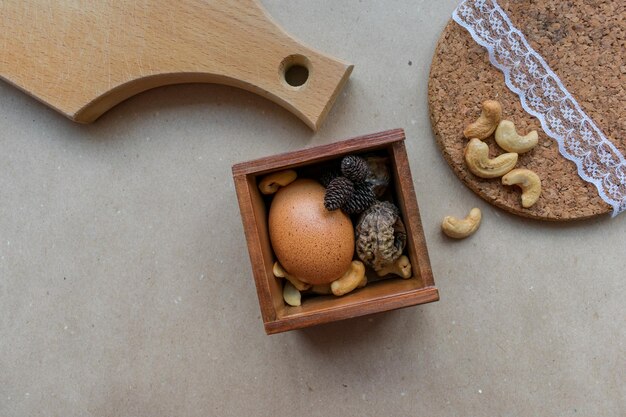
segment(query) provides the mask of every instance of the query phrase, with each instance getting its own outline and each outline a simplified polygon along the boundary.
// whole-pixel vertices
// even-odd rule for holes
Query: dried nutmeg
[[[356,229],[356,251],[360,259],[367,265],[371,267],[376,271],[379,271],[395,261],[401,256],[405,246],[407,237],[405,227],[400,217],[398,208],[390,202],[381,202],[377,201],[371,207],[361,214]]]

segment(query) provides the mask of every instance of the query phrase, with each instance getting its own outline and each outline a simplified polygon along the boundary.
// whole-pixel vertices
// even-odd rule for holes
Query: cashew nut
[[[538,141],[538,134],[535,129],[524,136],[520,136],[517,132],[513,122],[506,120],[502,120],[499,124],[495,132],[495,139],[498,145],[503,149],[509,152],[524,153],[529,151],[537,145]]]
[[[475,232],[479,228],[482,216],[479,208],[473,208],[468,215],[463,219],[451,216],[446,216],[443,220],[441,227],[443,232],[449,237],[457,239],[461,239],[469,236]]]
[[[522,190],[522,205],[524,208],[528,208],[536,203],[541,193],[541,181],[538,175],[532,171],[527,169],[515,169],[506,174],[502,179],[502,183],[505,185],[518,185]]]
[[[482,111],[480,116],[477,120],[466,127],[463,132],[465,137],[469,139],[476,138],[481,139],[485,139],[493,133],[498,125],[502,116],[502,108],[499,102],[494,100],[487,100],[482,103]]]
[[[288,281],[286,281],[283,288],[283,298],[285,302],[291,306],[301,306],[301,294],[299,290]]]
[[[285,170],[270,174],[266,176],[261,180],[259,184],[259,188],[262,193],[267,195],[276,193],[281,186],[285,186],[289,184],[294,181],[297,177],[297,173],[293,170]]]
[[[272,271],[275,276],[279,278],[284,278],[288,280],[294,287],[300,291],[308,290],[311,286],[310,284],[302,282],[297,278],[287,273],[279,262],[275,262],[273,266],[273,270]]]
[[[400,276],[404,279],[409,279],[412,275],[412,269],[409,258],[405,255],[403,255],[394,262],[385,266],[381,269],[377,271],[377,275],[381,277],[390,274],[394,274]]]
[[[487,144],[478,139],[472,138],[465,149],[465,159],[467,166],[472,173],[481,178],[496,178],[501,176],[512,170],[517,163],[518,157],[518,153],[508,153],[502,154],[493,159],[489,159],[489,148]]]
[[[337,296],[342,296],[352,291],[358,287],[364,287],[367,283],[367,279],[365,276],[365,267],[363,263],[355,260],[351,264],[349,270],[340,278],[332,282],[330,286],[333,294]]]

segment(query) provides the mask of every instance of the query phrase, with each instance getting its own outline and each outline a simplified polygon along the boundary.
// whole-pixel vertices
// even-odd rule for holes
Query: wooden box
[[[266,333],[271,334],[419,304],[437,301],[439,296],[432,274],[404,142],[404,130],[397,129],[312,148],[259,159],[234,165],[232,169],[255,282]],[[407,246],[405,250],[412,264],[413,275],[410,279],[393,278],[370,283],[365,287],[341,297],[330,296],[317,296],[305,300],[301,306],[293,307],[285,304],[282,297],[282,283],[271,273],[275,259],[269,239],[267,221],[268,206],[257,186],[258,178],[271,172],[286,169],[301,169],[342,157],[347,154],[369,152],[371,150],[389,155],[392,183],[395,202],[400,209],[407,231]]]

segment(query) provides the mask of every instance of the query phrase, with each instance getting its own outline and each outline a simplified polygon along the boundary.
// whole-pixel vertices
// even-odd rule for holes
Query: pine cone
[[[323,187],[327,188],[331,181],[341,175],[339,171],[336,169],[331,169],[329,170],[324,172],[321,176],[319,180]]]
[[[361,157],[352,155],[348,155],[342,159],[341,166],[341,171],[344,176],[352,181],[352,182],[357,183],[363,182],[370,172],[367,162]]]
[[[341,208],[348,214],[357,214],[362,212],[367,209],[377,200],[370,184],[363,182],[354,185],[354,190],[351,196]]]
[[[343,176],[339,176],[330,181],[326,189],[324,200],[324,205],[327,210],[332,211],[344,206],[349,199],[353,196],[354,190],[354,186],[352,182]]]

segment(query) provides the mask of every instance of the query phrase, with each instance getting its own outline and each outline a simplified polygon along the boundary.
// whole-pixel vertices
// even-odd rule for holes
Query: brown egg
[[[355,246],[353,225],[349,217],[340,210],[330,211],[326,210],[323,203],[325,190],[318,182],[307,179],[299,179],[276,192],[271,205],[269,215],[269,230],[271,243],[278,260],[286,271],[302,281],[313,284],[323,284],[333,282],[347,271],[352,261]]]

